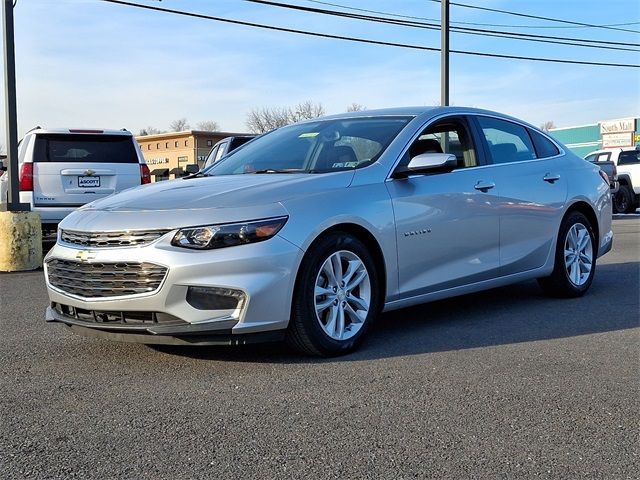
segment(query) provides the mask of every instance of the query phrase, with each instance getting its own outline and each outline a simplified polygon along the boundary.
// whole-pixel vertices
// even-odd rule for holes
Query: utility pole
[[[9,166],[7,173],[9,182],[7,211],[29,211],[29,204],[21,204],[19,200],[18,155],[16,93],[14,39],[13,0],[2,0],[2,16],[4,31],[3,41],[4,45],[4,73],[6,117],[7,153]]]
[[[449,0],[441,0],[441,106],[449,106]]]

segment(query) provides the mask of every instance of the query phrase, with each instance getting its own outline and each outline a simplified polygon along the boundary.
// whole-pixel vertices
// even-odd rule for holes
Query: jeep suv
[[[18,153],[20,202],[31,204],[31,210],[40,213],[44,229],[54,228],[68,214],[82,205],[125,189],[150,182],[149,170],[137,143],[131,132],[124,130],[97,130],[45,129],[38,127],[27,133],[20,143]]]
[[[202,169],[207,168],[219,160],[228,153],[238,148],[253,139],[256,135],[243,135],[241,136],[234,136],[225,138],[216,143],[209,153]]]

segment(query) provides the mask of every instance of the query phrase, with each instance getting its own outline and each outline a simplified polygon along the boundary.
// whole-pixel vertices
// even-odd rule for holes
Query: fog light
[[[242,291],[232,289],[213,287],[195,287],[188,287],[186,299],[191,306],[199,310],[235,310],[243,307],[245,300],[245,295]]]

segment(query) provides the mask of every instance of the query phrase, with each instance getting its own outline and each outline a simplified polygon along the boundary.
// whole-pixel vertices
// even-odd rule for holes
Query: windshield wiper
[[[275,174],[286,173],[284,174],[297,173],[306,172],[306,170],[302,169],[260,169],[262,170],[257,170],[252,172],[248,172],[246,173],[257,174]]]
[[[211,174],[200,171],[195,173],[184,176],[183,179],[190,179],[195,178],[212,176]]]

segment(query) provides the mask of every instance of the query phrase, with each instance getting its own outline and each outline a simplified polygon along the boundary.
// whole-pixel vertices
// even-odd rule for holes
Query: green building
[[[640,142],[640,117],[633,117],[629,118],[600,121],[596,123],[582,126],[568,127],[550,129],[549,134],[561,142],[577,155],[583,157],[591,151],[607,148],[626,147],[633,146]]]

